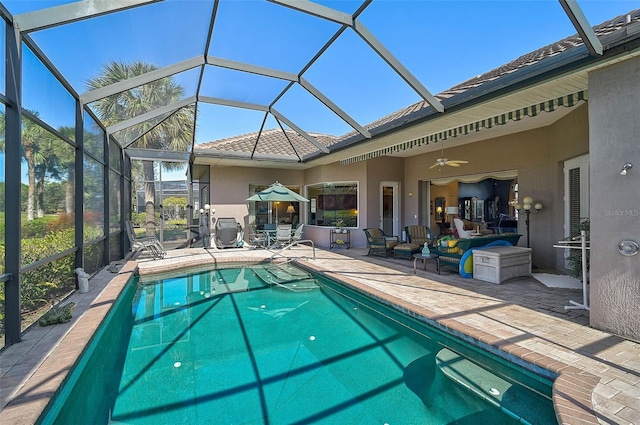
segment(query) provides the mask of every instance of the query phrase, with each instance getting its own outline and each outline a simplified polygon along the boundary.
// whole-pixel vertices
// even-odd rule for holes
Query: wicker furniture
[[[367,228],[362,230],[364,231],[367,239],[368,251],[367,255],[375,254],[382,255],[386,258],[393,250],[393,248],[399,244],[398,236],[386,235],[381,228]]]
[[[506,234],[495,234],[478,237],[468,238],[463,238],[445,241],[447,245],[446,247],[441,245],[435,246],[435,253],[439,256],[440,266],[446,266],[460,272],[460,261],[464,254],[471,249],[482,247],[499,240],[506,241],[515,246],[522,235],[510,232]]]
[[[423,246],[426,241],[429,247],[433,244],[432,235],[430,228],[426,226],[420,225],[410,225],[405,227],[405,232],[407,236],[407,242]]]
[[[405,258],[411,260],[413,255],[413,254],[417,253],[421,251],[423,245],[419,245],[414,243],[403,243],[396,245],[393,249],[394,259],[401,258]]]

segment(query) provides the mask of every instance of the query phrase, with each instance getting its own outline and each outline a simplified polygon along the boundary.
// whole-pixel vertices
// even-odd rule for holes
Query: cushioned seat
[[[417,244],[423,246],[425,242],[430,246],[433,244],[431,231],[429,227],[421,225],[410,225],[405,227],[406,236],[409,243]]]
[[[385,258],[393,249],[393,248],[399,244],[398,237],[385,234],[382,229],[376,228],[367,228],[362,230],[365,232],[369,251],[366,255],[375,254],[383,255]]]
[[[406,258],[411,260],[414,254],[422,251],[421,250],[423,245],[419,245],[414,243],[404,243],[396,245],[393,249],[394,258]]]

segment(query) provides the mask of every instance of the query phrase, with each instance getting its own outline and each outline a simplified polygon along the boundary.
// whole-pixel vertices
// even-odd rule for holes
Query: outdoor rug
[[[566,275],[562,275],[545,273],[533,273],[532,276],[546,286],[552,288],[559,288],[578,289],[582,289],[582,282],[579,280],[572,277]]]

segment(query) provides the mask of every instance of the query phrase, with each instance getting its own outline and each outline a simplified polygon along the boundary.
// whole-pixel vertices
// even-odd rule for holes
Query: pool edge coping
[[[85,311],[69,323],[57,324],[52,326],[70,326],[39,363],[35,365],[31,373],[26,374],[14,392],[9,396],[10,400],[0,411],[0,423],[29,424],[37,423],[50,401],[58,392],[67,378],[69,373],[89,344],[94,335],[121,293],[124,287],[137,272],[139,268],[136,261],[128,261],[104,286],[87,307]]]
[[[480,344],[484,344],[556,374],[552,389],[552,401],[558,424],[585,425],[599,424],[592,402],[592,393],[600,378],[595,375],[497,337],[451,318],[439,319],[437,314],[433,311],[339,274],[327,270],[309,262],[298,263],[302,266],[325,275],[334,280],[360,291],[386,301],[397,307],[439,324],[444,329],[453,335],[460,333]],[[122,268],[105,286],[101,292],[91,303],[85,312],[73,322],[68,330],[29,376],[0,412],[0,421],[12,420],[16,423],[36,423],[51,400],[65,381],[69,371],[78,360],[127,283],[135,275],[140,273],[137,262],[129,260]],[[155,268],[151,274],[180,270],[208,264],[206,259],[189,261]],[[246,257],[231,257],[220,259],[220,263],[246,263]],[[89,327],[81,322],[87,314],[100,315]],[[65,346],[71,343],[77,346],[70,350]],[[253,263],[265,262],[260,260]],[[83,339],[84,343],[78,348]],[[63,361],[58,357],[65,357]],[[74,334],[83,333],[79,336]]]
[[[325,275],[358,291],[373,295],[377,299],[386,301],[395,307],[412,313],[430,321],[438,324],[441,329],[454,336],[460,333],[476,342],[478,346],[487,345],[504,353],[558,375],[553,381],[552,390],[552,401],[558,423],[562,425],[600,425],[592,401],[592,393],[600,379],[595,375],[549,357],[500,338],[451,318],[440,319],[436,313],[428,309],[374,288],[338,273],[334,273],[311,263],[298,263],[303,267]]]

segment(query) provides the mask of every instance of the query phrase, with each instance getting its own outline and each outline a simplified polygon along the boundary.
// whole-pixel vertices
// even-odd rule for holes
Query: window
[[[337,221],[341,219],[346,227],[358,227],[358,182],[345,182],[343,183],[327,183],[308,186],[308,197],[310,201],[308,205],[308,224],[312,225],[327,226],[335,226]]]
[[[257,229],[263,229],[264,225],[268,223],[291,224],[294,228],[300,223],[299,219],[300,215],[300,207],[304,208],[301,202],[293,201],[279,201],[269,202],[253,201],[249,203],[249,223],[256,226]],[[249,184],[249,197],[268,188],[268,185],[261,185]],[[300,186],[295,186],[285,185],[286,188],[300,195]]]

